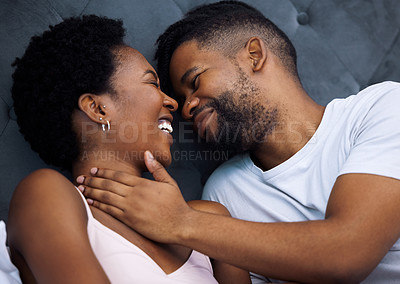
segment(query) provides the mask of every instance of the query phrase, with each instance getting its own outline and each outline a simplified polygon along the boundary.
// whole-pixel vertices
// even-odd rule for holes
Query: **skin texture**
[[[382,176],[365,174],[347,174],[338,177],[334,185],[327,206],[325,219],[316,221],[285,223],[256,223],[195,211],[185,204],[176,184],[159,163],[148,155],[145,163],[157,181],[146,181],[101,168],[92,176],[85,179],[85,195],[94,200],[93,205],[117,218],[148,237],[161,242],[190,246],[217,259],[272,278],[311,283],[358,283],[368,276],[400,236],[400,181]],[[265,171],[287,160],[304,146],[318,127],[325,109],[312,101],[299,84],[284,68],[277,57],[268,50],[260,38],[250,38],[245,47],[237,53],[235,60],[248,78],[260,91],[259,105],[277,110],[277,122],[262,142],[254,145],[250,152],[254,163]],[[214,51],[199,50],[194,40],[183,44],[174,51],[170,67],[171,79],[174,89],[184,102],[182,113],[185,119],[194,121],[195,126],[201,124],[201,132],[216,133],[218,129],[218,113],[212,110],[207,122],[198,121],[195,110],[232,87],[239,76],[233,61]],[[105,187],[104,178],[108,181]],[[183,75],[191,70],[187,76]]]
[[[140,53],[129,47],[123,47],[115,51],[119,62],[117,69],[112,78],[115,94],[82,94],[78,102],[79,108],[72,116],[74,128],[82,144],[83,149],[79,160],[73,166],[73,174],[75,178],[80,174],[90,174],[90,169],[95,165],[100,164],[128,174],[133,177],[139,178],[146,167],[143,157],[145,149],[150,149],[163,166],[169,165],[171,161],[170,147],[172,143],[172,136],[158,129],[159,119],[172,119],[171,112],[177,109],[177,102],[160,91],[157,75],[154,70]],[[110,283],[92,249],[87,234],[87,216],[82,199],[72,183],[56,171],[48,169],[42,169],[31,174],[18,185],[11,202],[8,225],[8,240],[12,253],[12,260],[18,268],[24,283]],[[91,205],[90,209],[97,220],[140,248],[154,260],[167,275],[174,272],[186,262],[193,249],[173,244],[162,244],[152,241],[138,233],[125,224]],[[251,283],[248,272],[214,260],[215,274],[221,283]],[[197,201],[187,206],[198,212],[210,212],[214,214],[229,215],[224,206],[213,202]],[[110,131],[102,132],[102,126],[107,120],[112,123]]]

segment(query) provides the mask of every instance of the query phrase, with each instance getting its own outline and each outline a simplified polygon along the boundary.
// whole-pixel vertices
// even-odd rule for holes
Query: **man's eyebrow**
[[[143,75],[143,77],[148,74],[152,74],[157,82],[158,78],[158,77],[156,73],[152,70],[149,69],[145,71]]]
[[[186,71],[183,76],[182,76],[180,81],[182,85],[183,83],[184,85],[184,83],[190,75],[199,69],[200,68],[196,66],[194,67],[193,67]]]

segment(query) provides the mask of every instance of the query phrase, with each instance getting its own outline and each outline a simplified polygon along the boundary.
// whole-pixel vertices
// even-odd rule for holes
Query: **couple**
[[[366,278],[372,283],[394,281],[400,278],[400,229],[398,223],[400,196],[399,128],[400,117],[396,107],[400,98],[398,83],[385,83],[373,86],[352,97],[333,101],[325,109],[313,102],[302,88],[296,69],[296,52],[287,37],[257,11],[245,5],[227,2],[208,5],[191,12],[181,21],[173,25],[159,38],[157,56],[162,88],[168,94],[174,91],[181,106],[183,118],[194,121],[194,126],[203,138],[227,137],[216,146],[239,154],[218,169],[206,184],[203,198],[222,203],[225,207],[213,202],[185,203],[176,184],[163,168],[170,163],[170,112],[177,110],[177,103],[160,91],[156,73],[139,53],[123,44],[123,30],[119,22],[95,17],[67,20],[31,42],[24,57],[18,61],[14,77],[13,96],[21,132],[46,162],[72,170],[76,185],[88,199],[89,206],[83,203],[80,194],[68,180],[52,170],[40,170],[25,178],[18,187],[12,200],[8,225],[10,246],[13,258],[26,282],[129,282],[154,283],[181,281],[188,283],[215,283],[212,274],[221,283],[245,283],[250,281],[246,270],[254,272],[253,282],[277,279],[314,283],[343,282],[359,282]],[[87,159],[81,159],[84,153],[133,150],[145,154],[138,159],[97,161],[94,154]],[[148,168],[156,181],[141,179],[140,174]],[[213,258],[213,272],[207,258],[202,253]],[[97,131],[83,131],[89,125]],[[226,206],[235,219],[228,217]]]

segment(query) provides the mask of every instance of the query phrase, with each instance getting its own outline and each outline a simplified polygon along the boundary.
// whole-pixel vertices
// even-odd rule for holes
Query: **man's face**
[[[194,122],[194,127],[198,134],[215,148],[221,150],[227,150],[233,153],[243,152],[255,148],[275,126],[277,112],[275,108],[267,109],[263,104],[263,99],[260,89],[250,79],[240,66],[236,60],[228,58],[215,51],[205,50],[200,50],[195,41],[190,41],[183,44],[176,49],[171,59],[170,70],[170,76],[172,85],[180,103],[183,117]]]

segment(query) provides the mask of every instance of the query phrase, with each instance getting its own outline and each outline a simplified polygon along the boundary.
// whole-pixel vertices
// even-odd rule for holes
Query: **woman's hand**
[[[185,223],[192,210],[185,201],[176,182],[171,177],[160,163],[156,161],[150,152],[146,150],[145,157],[145,162],[148,169],[155,179],[154,181],[139,177],[133,176],[124,172],[107,169],[99,169],[95,168],[91,170],[92,176],[79,176],[76,181],[82,184],[78,187],[88,199],[89,204],[113,216],[133,229],[153,240],[166,243],[176,243],[177,241],[184,232]]]

